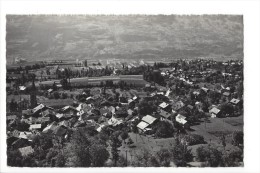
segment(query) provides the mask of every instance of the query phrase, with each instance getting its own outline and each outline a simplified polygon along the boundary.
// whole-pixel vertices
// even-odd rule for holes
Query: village
[[[157,167],[161,166],[170,167],[218,167],[243,166],[243,61],[239,60],[217,61],[213,59],[199,58],[195,59],[180,59],[167,62],[163,60],[152,63],[148,63],[144,61],[123,61],[117,60],[93,62],[86,60],[73,62],[59,61],[28,63],[26,62],[12,68],[7,67],[6,86],[7,97],[6,106],[7,140],[7,161],[9,166],[42,167],[124,167],[128,166],[137,167]]]

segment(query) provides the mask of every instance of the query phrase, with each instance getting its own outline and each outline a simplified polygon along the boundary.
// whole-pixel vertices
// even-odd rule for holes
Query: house
[[[180,114],[178,114],[175,118],[176,122],[177,122],[183,126],[183,127],[187,127],[188,121],[187,122],[186,117]]]
[[[141,121],[141,122],[137,124],[137,127],[143,132],[147,131],[147,127],[151,124],[149,124],[143,121]]]
[[[200,111],[202,111],[203,104],[202,103],[197,101],[196,103],[195,101],[195,107]]]
[[[47,89],[48,93],[52,93],[53,91],[53,89],[48,89],[48,91]]]
[[[41,111],[45,108],[45,105],[41,104],[39,104],[39,105],[32,109],[33,114],[37,113]]]
[[[223,95],[227,97],[231,96],[230,95],[230,92],[224,92]]]
[[[64,114],[75,115],[77,114],[78,110],[75,108],[71,106],[66,106],[61,109],[61,110]]]
[[[72,105],[74,102],[74,100],[70,98],[66,98],[68,99],[53,99],[41,100],[38,102],[49,107],[57,108],[61,108],[68,105]]]
[[[160,104],[159,107],[162,107],[160,108],[164,109],[166,108],[170,105],[168,104],[164,102]]]
[[[220,110],[218,108],[214,107],[210,110],[209,109],[209,113],[210,113],[212,118],[214,118],[218,116],[220,112]]]
[[[241,102],[239,101],[241,100],[237,99],[234,98],[230,100],[230,103],[236,106],[237,105]]]
[[[172,116],[172,114],[167,112],[163,110],[162,109],[160,113],[161,119],[162,120],[170,119]]]
[[[44,128],[42,132],[45,133],[51,133],[58,127],[56,122],[54,122],[52,123],[45,128]]]
[[[27,146],[27,147],[20,148],[18,149],[22,156],[26,156],[33,153],[34,151],[32,147],[31,146]]]
[[[123,122],[123,121],[116,118],[112,116],[108,121],[108,123],[107,121],[108,125],[116,126],[122,124]]]
[[[167,91],[165,95],[167,97],[169,97],[170,92],[171,93],[170,89],[168,90]]]
[[[154,123],[154,122],[158,119],[149,115],[147,115],[143,117],[142,120],[143,121],[149,124],[150,125]]]
[[[26,90],[26,87],[24,86],[19,86],[19,90],[22,91]]]
[[[18,138],[28,139],[28,135],[32,135],[32,132],[28,132],[24,131],[25,132],[20,132]]]
[[[194,90],[193,95],[198,96],[200,95],[200,92],[199,91],[195,91]]]
[[[9,120],[16,120],[17,118],[17,116],[15,115],[10,115],[6,117],[8,121]]]
[[[41,129],[41,124],[33,124],[31,125],[30,125],[29,129],[32,130],[37,130]]]
[[[210,90],[204,87],[200,88],[205,92],[206,92],[206,93]]]

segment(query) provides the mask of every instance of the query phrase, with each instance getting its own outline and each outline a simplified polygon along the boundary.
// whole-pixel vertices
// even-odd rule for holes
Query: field
[[[190,146],[189,147],[192,151],[193,155],[196,156],[196,149],[200,146],[209,144],[214,145],[222,149],[222,145],[219,137],[223,134],[225,134],[227,144],[225,148],[227,151],[235,149],[231,144],[231,139],[233,131],[241,131],[243,128],[243,116],[238,117],[233,117],[220,119],[218,118],[210,118],[210,122],[204,123],[190,127],[194,130],[188,131],[188,133],[193,134],[198,134],[203,136],[207,144],[201,144]],[[129,146],[124,143],[120,148],[120,154],[124,157],[128,156],[128,161],[132,161],[136,159],[137,155],[142,152],[147,151],[150,153],[155,153],[162,148],[170,148],[174,143],[174,137],[170,138],[156,139],[149,135],[143,135],[139,134],[129,133],[130,137],[135,144]],[[190,164],[200,164],[195,162]],[[172,162],[170,166],[175,166]]]

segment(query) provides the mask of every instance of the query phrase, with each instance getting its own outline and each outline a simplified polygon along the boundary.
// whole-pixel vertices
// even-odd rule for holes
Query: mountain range
[[[16,57],[28,59],[28,61],[41,60],[62,60],[89,59],[104,59],[108,58],[135,59],[152,59],[165,58],[170,59],[181,58],[212,57],[218,59],[224,58],[243,59],[243,16],[239,15],[7,15],[6,32],[6,54],[7,62],[11,62]]]

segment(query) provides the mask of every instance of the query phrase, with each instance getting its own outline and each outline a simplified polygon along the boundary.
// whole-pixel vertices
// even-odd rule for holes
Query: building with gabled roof
[[[230,100],[230,103],[234,105],[238,105],[240,101],[241,100],[237,99],[234,98]]]
[[[160,108],[164,109],[170,105],[164,102],[160,104],[159,107],[162,107]]]
[[[27,147],[20,148],[18,149],[22,156],[26,156],[30,154],[34,153],[34,149],[30,146],[27,146]]]
[[[154,123],[154,122],[158,119],[150,115],[147,115],[143,117],[142,120],[143,121],[149,124],[150,125]]]
[[[180,124],[184,127],[186,127],[188,122],[186,119],[186,117],[180,114],[178,114],[175,118],[176,122],[178,122]]]
[[[218,116],[220,112],[220,109],[219,109],[215,107],[213,107],[210,111],[209,109],[209,113],[210,113],[212,118],[214,118]]]

